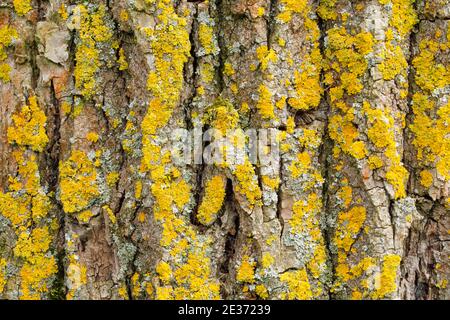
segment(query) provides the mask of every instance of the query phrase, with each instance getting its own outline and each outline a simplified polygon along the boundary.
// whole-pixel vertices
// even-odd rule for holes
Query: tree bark
[[[112,1],[6,0],[0,9],[0,298],[11,299],[449,299],[450,159],[450,0],[208,0],[193,2],[182,0],[116,0]],[[276,133],[276,140],[265,143],[269,161],[253,163],[244,155],[241,163],[176,163],[172,154],[187,142],[176,141],[177,129],[194,130],[264,129]],[[193,148],[207,147],[209,143],[201,140]]]

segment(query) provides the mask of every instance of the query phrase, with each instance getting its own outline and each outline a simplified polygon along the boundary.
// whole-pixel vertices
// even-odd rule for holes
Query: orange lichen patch
[[[216,218],[218,213],[222,206],[225,196],[225,189],[226,183],[225,179],[221,176],[214,176],[206,183],[205,194],[199,207],[197,217],[201,224],[207,225],[211,224]]]
[[[40,152],[43,151],[49,140],[45,128],[47,118],[44,112],[39,107],[35,96],[31,96],[29,99],[29,105],[22,106],[21,111],[12,116],[13,126],[9,127],[7,134],[9,143],[14,143],[20,146],[30,147],[32,150]]]
[[[98,189],[97,174],[96,169],[94,164],[83,151],[78,150],[74,150],[69,158],[64,162],[60,163],[60,187],[61,193],[60,197],[65,213],[74,213],[82,210],[90,206],[95,199],[101,194]]]
[[[280,275],[280,281],[286,283],[288,287],[288,291],[281,294],[282,299],[297,300],[308,300],[312,299],[313,295],[306,270],[304,269],[294,271],[289,271],[284,273]]]

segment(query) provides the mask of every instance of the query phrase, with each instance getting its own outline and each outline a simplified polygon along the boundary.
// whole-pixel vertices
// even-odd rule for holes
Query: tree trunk
[[[0,9],[0,298],[23,299],[449,299],[450,159],[450,0],[215,0],[117,0],[111,1],[5,0]],[[257,162],[245,152],[252,146],[238,134],[233,141],[224,132],[258,129]],[[217,141],[227,145],[216,153],[221,157],[230,150],[241,161],[209,162],[201,154]],[[185,146],[195,152],[188,162],[177,162],[174,155]],[[201,134],[208,129],[220,130],[211,141],[203,141]],[[179,140],[179,132],[191,133],[191,140]],[[262,136],[268,132],[276,138],[265,142]]]

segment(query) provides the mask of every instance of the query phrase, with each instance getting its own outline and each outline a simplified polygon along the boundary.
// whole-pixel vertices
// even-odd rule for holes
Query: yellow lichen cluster
[[[271,119],[275,117],[274,110],[274,106],[272,102],[272,94],[268,88],[264,85],[260,85],[259,90],[259,99],[256,106],[258,110],[259,113],[263,119]]]
[[[60,187],[61,193],[60,198],[63,205],[63,208],[66,213],[75,213],[80,211],[89,207],[100,194],[98,187],[96,167],[94,163],[88,157],[85,152],[78,150],[73,150],[70,157],[65,161],[60,164]]]
[[[338,278],[334,281],[332,291],[334,291],[342,285],[347,283],[351,280],[360,278],[369,268],[375,265],[375,260],[370,257],[366,257],[362,259],[357,263],[352,265],[348,260],[349,256],[355,252],[354,244],[363,229],[364,224],[366,220],[366,209],[362,206],[353,204],[354,200],[352,187],[348,183],[348,179],[342,181],[342,187],[337,191],[337,196],[341,204],[340,206],[342,210],[338,213],[337,220],[337,225],[333,239],[333,243],[336,247],[337,251],[337,263],[335,271]],[[362,298],[362,294],[358,291],[354,291],[352,295],[354,299],[358,299]],[[363,278],[360,283],[364,282]]]
[[[214,221],[217,216],[217,214],[221,208],[225,197],[225,190],[226,182],[223,176],[216,175],[211,178],[206,184],[205,190],[205,194],[199,207],[197,217],[200,222],[205,225],[209,225]]]
[[[205,246],[198,246],[194,252],[189,252],[186,258],[186,263],[174,269],[167,263],[161,262],[157,265],[156,270],[158,277],[163,286],[157,286],[156,291],[156,298],[161,300],[172,299],[178,300],[183,299],[192,299],[196,300],[205,299],[219,299],[219,283],[210,279],[210,259],[206,257]]]
[[[319,154],[319,149],[321,142],[320,130],[318,128],[310,129],[305,128],[298,132],[298,140],[299,148],[304,151],[297,154],[296,159],[293,160],[288,168],[296,187],[300,188],[301,192],[296,192],[295,199],[292,210],[292,216],[288,221],[290,228],[290,234],[295,238],[301,238],[306,243],[302,246],[305,266],[303,270],[307,273],[311,281],[315,281],[314,285],[314,289],[311,293],[311,297],[318,297],[322,294],[322,290],[326,277],[325,275],[327,271],[326,260],[327,260],[325,242],[321,230],[322,198],[321,193],[324,180],[315,162]],[[292,295],[297,298],[294,293],[287,293]]]
[[[225,135],[228,131],[236,128],[238,124],[239,120],[239,115],[232,104],[229,101],[222,98],[217,98],[213,104],[207,108],[204,118],[205,123],[209,123],[213,128],[219,131],[219,135]]]
[[[359,205],[358,197],[354,197],[352,188],[348,184],[348,179],[343,179],[343,185],[337,194],[342,210],[338,213],[337,222],[337,226],[332,240],[337,250],[336,278],[331,289],[332,292],[338,292],[343,286],[347,286],[352,289],[351,296],[352,299],[361,299],[366,298],[381,299],[394,292],[396,288],[396,274],[400,261],[400,256],[389,254],[378,259],[368,256],[357,259],[355,264],[354,256],[358,251],[355,244],[359,237],[367,234],[368,228],[364,226],[367,217],[367,213],[365,207]],[[377,272],[374,276],[372,271],[375,270],[381,262],[381,272]]]
[[[32,10],[31,1],[32,0],[13,0],[14,9],[19,16],[22,16],[26,14],[31,10]]]
[[[167,123],[171,116],[174,108],[179,102],[179,97],[183,82],[183,72],[184,64],[190,55],[190,47],[189,34],[186,28],[186,19],[177,15],[172,5],[169,0],[159,0],[158,5],[161,11],[157,16],[159,22],[155,28],[149,28],[143,29],[151,42],[151,49],[155,59],[154,64],[155,70],[150,71],[147,80],[147,88],[153,96],[150,102],[149,109],[143,121],[142,126],[144,137],[144,149],[147,144],[145,140],[147,135],[154,135],[157,129],[161,128]]]
[[[214,34],[214,30],[212,26],[208,24],[202,22],[199,26],[198,31],[198,35],[200,43],[200,44],[205,52],[206,55],[212,54],[216,54],[218,51],[218,47],[215,41]]]
[[[381,54],[382,61],[379,68],[384,80],[394,80],[395,78],[401,89],[400,94],[401,98],[406,98],[408,86],[407,75],[408,64],[407,62],[401,45],[404,41],[409,39],[409,34],[413,27],[418,21],[414,6],[414,0],[383,0],[381,4],[385,5],[389,3],[391,4],[391,16],[389,22],[390,27],[386,32],[385,46]]]
[[[156,26],[143,30],[151,42],[151,51],[154,57],[154,68],[149,74],[147,80],[147,88],[152,95],[147,113],[144,118],[141,125],[143,140],[141,168],[141,173],[149,173],[152,182],[150,190],[154,200],[153,211],[154,219],[162,225],[162,231],[160,243],[165,250],[165,254],[156,271],[160,276],[160,283],[156,285],[154,292],[157,299],[219,299],[219,283],[211,277],[210,261],[206,254],[208,242],[204,239],[198,239],[198,235],[184,215],[180,214],[191,200],[191,187],[171,160],[170,152],[162,150],[158,143],[158,130],[166,126],[174,110],[178,106],[183,83],[183,67],[190,54],[190,44],[186,18],[177,14],[174,8],[174,2],[170,0],[153,0],[148,1],[155,13],[156,19]]]
[[[50,251],[50,246],[53,240],[48,224],[54,225],[48,215],[50,208],[50,200],[40,183],[40,178],[36,154],[32,151],[42,151],[48,142],[48,138],[45,132],[46,117],[37,104],[36,99],[33,95],[30,99],[30,106],[24,106],[21,111],[13,116],[14,127],[8,127],[8,142],[19,145],[19,150],[14,151],[13,155],[17,165],[17,174],[9,176],[9,191],[5,193],[0,192],[0,213],[9,220],[17,236],[16,244],[13,251],[15,256],[22,265],[19,272],[20,286],[19,299],[39,299],[49,291],[48,281],[57,271],[56,262]],[[9,262],[4,261],[3,266]],[[0,280],[4,284],[6,280]]]
[[[421,174],[424,187],[430,187],[433,183],[433,173],[430,171],[436,172],[436,176],[439,180],[450,181],[450,128],[449,124],[450,112],[450,103],[446,102],[442,103],[436,98],[435,94],[437,90],[450,86],[450,72],[449,66],[436,61],[439,54],[447,54],[450,50],[450,26],[446,34],[447,40],[443,43],[432,39],[422,40],[419,45],[420,52],[413,60],[413,65],[415,69],[415,80],[420,90],[413,95],[413,104],[412,108],[414,116],[413,120],[409,128],[414,135],[413,144],[417,151],[417,158],[420,167],[430,169],[429,174],[425,175]]]
[[[381,57],[383,60],[381,63],[379,68],[384,80],[391,80],[395,79],[397,75],[402,75],[402,79],[401,83],[405,88],[407,85],[407,72],[408,64],[404,55],[402,48],[399,46],[393,45],[393,40],[391,36],[387,36],[387,42],[385,48],[382,52]],[[388,30],[388,35],[391,34]]]
[[[74,73],[76,87],[84,97],[89,98],[95,93],[96,85],[96,75],[102,64],[100,57],[101,51],[98,45],[106,43],[112,38],[112,32],[109,27],[105,25],[105,21],[106,9],[104,5],[100,5],[97,9],[93,11],[84,5],[79,5],[73,10],[79,30],[79,42],[77,46],[75,57],[76,63]]]
[[[409,33],[418,20],[414,7],[415,0],[391,0],[392,8],[392,17],[389,22],[390,26],[394,27],[398,32],[401,38]]]
[[[287,0],[283,2],[286,10],[279,15],[289,20],[293,13],[300,15],[304,20],[303,24],[306,30],[306,40],[311,43],[311,49],[304,55],[303,60],[300,66],[300,70],[295,70],[294,74],[293,89],[295,90],[290,90],[288,102],[291,107],[298,110],[306,110],[317,107],[320,103],[323,91],[320,81],[323,60],[319,45],[320,31],[317,21],[310,18],[313,10],[306,0],[298,1]]]
[[[3,291],[5,287],[7,282],[6,277],[6,267],[7,263],[6,259],[2,258],[0,258],[0,294],[4,292]]]
[[[253,166],[250,161],[246,158],[243,164],[238,164],[233,172],[237,180],[237,184],[235,188],[238,193],[244,195],[251,207],[259,203],[262,195],[261,189],[259,187],[256,174]]]
[[[255,282],[255,270],[256,262],[251,259],[248,255],[244,255],[241,262],[239,267],[238,267],[236,276],[236,280],[242,283],[248,283],[250,284]]]
[[[260,63],[260,67],[262,71],[266,71],[269,65],[269,63],[275,63],[279,60],[278,59],[276,52],[272,49],[267,49],[269,48],[265,45],[261,45],[263,46],[258,47],[256,51],[256,55]]]
[[[119,59],[117,61],[119,65],[119,70],[123,71],[124,70],[128,69],[128,61],[127,63],[126,59],[123,47],[122,49],[121,47],[119,50]]]
[[[282,293],[282,299],[297,300],[309,300],[313,298],[313,294],[311,290],[311,287],[309,282],[307,273],[305,269],[300,269],[302,270],[290,271],[286,272],[280,275],[280,281],[286,283],[288,287],[287,293]]]
[[[400,256],[391,254],[384,256],[383,261],[381,274],[378,275],[375,280],[375,284],[376,290],[371,296],[376,299],[380,299],[384,298],[388,295],[395,292],[397,288],[396,281],[398,268],[400,264],[401,260]]]
[[[373,37],[371,33],[365,32],[358,33],[353,36],[347,33],[346,29],[342,27],[336,27],[329,30],[327,34],[328,40],[328,45],[325,51],[329,64],[323,67],[327,72],[325,76],[325,82],[331,86],[330,91],[331,104],[335,114],[330,118],[329,131],[330,137],[337,143],[337,147],[341,150],[351,155],[357,160],[364,158],[367,154],[365,142],[358,140],[359,134],[356,125],[354,124],[355,116],[355,111],[353,107],[348,106],[344,99],[346,93],[349,98],[361,92],[363,88],[360,78],[367,70],[368,64],[365,57],[372,51],[373,41]]]
[[[368,102],[363,102],[363,109],[368,120],[368,132],[367,132],[369,139],[379,151],[384,151],[387,162],[386,180],[392,185],[394,189],[396,199],[406,197],[406,190],[405,185],[408,178],[408,172],[403,165],[401,161],[401,156],[394,137],[399,133],[395,131],[396,126],[388,108],[380,109],[382,108],[373,109]]]
[[[13,115],[12,119],[14,125],[8,128],[7,134],[9,143],[14,143],[20,146],[26,147],[30,147],[33,151],[42,152],[44,147],[46,146],[49,141],[45,130],[45,126],[47,118],[44,112],[39,107],[35,96],[31,96],[29,99],[29,105],[24,105],[19,113]]]
[[[335,5],[337,1],[338,0],[321,0],[318,7],[317,12],[320,17],[325,20],[334,20],[336,19],[338,15],[335,9]]]
[[[287,23],[291,21],[293,14],[302,14],[308,6],[308,0],[282,0],[279,2],[283,5],[281,12],[277,17],[277,19],[281,20],[282,22]]]
[[[12,44],[13,40],[18,37],[17,32],[15,29],[8,26],[2,26],[0,29],[0,79],[4,82],[10,82],[10,74],[11,68],[8,64],[3,62],[3,61],[7,59],[6,48]]]

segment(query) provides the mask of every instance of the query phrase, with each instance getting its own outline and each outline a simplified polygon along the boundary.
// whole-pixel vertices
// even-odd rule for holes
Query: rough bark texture
[[[78,1],[5,0],[0,7],[0,298],[20,299],[449,299],[450,211],[450,0],[209,0],[193,2],[182,0],[142,0]],[[280,160],[253,165],[248,159],[240,164],[177,164],[171,157],[171,151],[181,146],[171,138],[176,128],[228,129],[271,128],[278,130]]]

